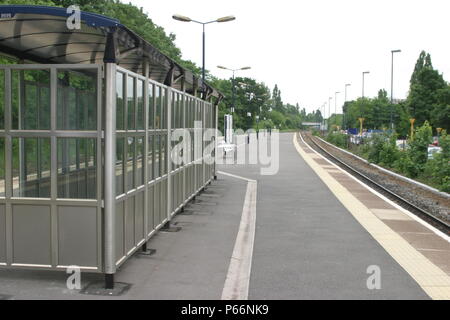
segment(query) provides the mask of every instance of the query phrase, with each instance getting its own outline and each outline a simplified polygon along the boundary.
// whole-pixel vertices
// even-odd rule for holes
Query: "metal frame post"
[[[115,203],[116,199],[115,184],[115,176],[116,132],[115,128],[116,122],[116,101],[115,97],[116,87],[116,63],[105,63],[105,131],[104,135],[105,145],[105,156],[104,193],[105,197],[104,204],[104,220],[105,225],[104,229],[105,253],[105,285],[106,289],[113,289],[114,285],[114,273],[116,272],[115,249]]]
[[[144,84],[144,121],[145,135],[144,148],[143,163],[142,170],[144,170],[144,183],[145,187],[144,202],[144,230],[145,242],[142,248],[143,251],[147,251],[147,242],[149,238],[148,236],[149,232],[148,227],[148,215],[149,201],[148,196],[149,172],[150,168],[148,166],[149,136],[149,125],[148,127],[149,118],[149,64],[148,60],[144,60],[143,65],[144,75],[145,79]]]
[[[166,97],[165,101],[167,110],[166,111],[166,118],[167,136],[166,151],[165,149],[166,157],[167,183],[167,216],[168,221],[167,224],[168,228],[170,225],[172,209],[172,195],[171,191],[172,183],[172,175],[171,170],[172,172],[171,157],[171,147],[172,145],[171,140],[171,136],[172,125],[171,127],[172,119],[172,91],[170,87],[166,87]]]

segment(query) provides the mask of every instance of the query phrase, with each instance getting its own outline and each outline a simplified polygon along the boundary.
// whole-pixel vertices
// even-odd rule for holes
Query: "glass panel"
[[[119,130],[125,130],[125,125],[124,121],[125,117],[124,112],[125,114],[124,97],[124,74],[118,72],[116,75],[116,129]]]
[[[154,86],[153,84],[149,84],[149,125],[148,123],[149,129],[153,129],[154,127],[154,111],[155,113],[154,103],[153,90]]]
[[[124,138],[118,138],[116,141],[116,196],[120,195],[124,193]]]
[[[167,136],[162,134],[160,142],[160,162],[161,176],[165,175],[167,173],[166,162],[166,150]]]
[[[165,99],[165,89],[163,88],[161,88],[161,93],[160,97],[161,105],[161,114],[160,118],[161,124],[161,129],[167,129],[167,113]]]
[[[155,179],[160,177],[160,170],[159,166],[160,162],[160,137],[159,135],[155,135],[154,138],[154,177]]]
[[[97,185],[96,140],[91,138],[57,138],[58,160],[58,198],[85,199],[95,199],[97,194],[96,189]]]
[[[148,157],[147,159],[148,163],[149,181],[150,181],[154,180],[154,176],[153,157],[153,140],[154,140],[152,135],[149,135],[148,140]]]
[[[184,126],[184,122],[183,124],[184,119],[183,104],[184,99],[182,95],[180,93],[179,98],[179,128],[183,128]]]
[[[160,129],[161,127],[161,87],[158,87],[157,85],[155,93],[156,103],[155,122],[155,129]]]
[[[5,197],[5,140],[4,138],[0,138],[0,197]]]
[[[51,151],[50,138],[14,138],[12,141],[12,193],[14,197],[25,197],[50,198],[50,173]]]
[[[127,191],[129,191],[135,188],[135,138],[131,137],[128,137],[127,141],[128,145],[127,152],[127,163],[126,167],[127,177]]]
[[[138,80],[137,83],[137,129],[140,130],[144,130],[144,121],[145,123],[144,114],[144,83],[142,80]]]
[[[135,82],[133,77],[128,76],[127,79],[127,94],[128,114],[128,130],[134,130],[136,129],[135,116]]]
[[[172,95],[172,106],[171,123],[172,129],[175,129],[176,127],[176,119],[178,110],[177,109],[177,93],[173,92]]]
[[[144,156],[145,152],[144,147],[144,137],[138,137],[137,139],[136,137],[137,143],[137,154],[136,159],[137,173],[137,186],[141,186],[144,185],[144,172],[145,174],[143,163],[144,165]]]
[[[77,71],[73,70],[58,70],[58,85],[57,122],[57,130],[97,130],[97,69],[90,70]]]
[[[4,122],[5,94],[5,74],[4,70],[0,70],[0,130],[3,130],[4,128]]]
[[[47,70],[12,70],[12,129],[17,130],[50,130],[50,72]]]

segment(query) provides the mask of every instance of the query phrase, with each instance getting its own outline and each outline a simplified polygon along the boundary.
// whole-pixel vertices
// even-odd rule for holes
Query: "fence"
[[[212,104],[122,68],[113,63],[106,64],[0,65],[0,266],[10,268],[65,269],[73,264],[85,270],[113,275],[118,267],[123,263],[210,181],[214,175],[214,160],[217,111]],[[180,129],[186,129],[190,150],[182,150],[185,163],[173,163],[171,155],[178,142],[172,139]],[[209,135],[210,141],[195,138]]]

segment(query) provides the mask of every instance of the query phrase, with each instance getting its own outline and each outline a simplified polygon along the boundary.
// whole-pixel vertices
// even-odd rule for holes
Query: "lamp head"
[[[223,17],[216,20],[216,22],[220,22],[219,23],[232,21],[236,19],[234,16],[225,16],[227,17]]]
[[[182,15],[176,14],[172,16],[173,19],[184,22],[190,22],[193,20],[190,18]]]

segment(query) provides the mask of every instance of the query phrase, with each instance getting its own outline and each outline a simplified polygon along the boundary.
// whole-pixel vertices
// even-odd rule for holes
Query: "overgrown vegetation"
[[[337,132],[330,132],[326,138],[327,141],[341,148],[347,148],[347,147],[348,141],[347,143],[348,136],[344,134]]]
[[[444,129],[439,138],[439,144],[442,149],[441,153],[435,153],[432,158],[428,158],[428,147],[433,140],[432,129],[427,120],[422,127],[416,128],[413,139],[409,138],[407,144],[407,148],[403,151],[396,146],[397,134],[375,134],[370,138],[364,140],[364,143],[358,146],[352,145],[351,151],[367,159],[368,161],[390,169],[433,186],[444,192],[450,192],[450,137]],[[337,133],[329,133],[326,139],[331,143],[342,148],[346,148],[347,135],[335,132]]]

